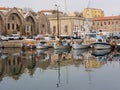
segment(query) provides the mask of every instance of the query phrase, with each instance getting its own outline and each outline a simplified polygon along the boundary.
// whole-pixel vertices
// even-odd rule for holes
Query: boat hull
[[[92,47],[95,49],[110,49],[111,47],[111,45],[107,43],[96,43],[92,44]]]
[[[71,49],[71,46],[67,43],[59,43],[61,44],[57,43],[59,44],[54,43],[53,46],[53,48],[58,50],[63,49]]]

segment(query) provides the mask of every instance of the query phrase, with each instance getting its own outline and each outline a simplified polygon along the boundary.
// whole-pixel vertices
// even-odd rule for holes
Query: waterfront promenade
[[[20,48],[22,44],[23,40],[10,40],[8,41],[4,41],[0,42],[0,47],[4,47],[3,46],[6,48],[11,48],[15,47],[16,48]],[[40,40],[35,40],[35,43],[42,41],[46,41],[48,45],[50,45],[56,42],[58,42],[58,40],[42,40],[38,41]],[[96,41],[92,40],[86,40],[86,42],[88,45]],[[79,39],[75,39],[77,40],[72,40],[72,42],[79,42],[81,40]]]

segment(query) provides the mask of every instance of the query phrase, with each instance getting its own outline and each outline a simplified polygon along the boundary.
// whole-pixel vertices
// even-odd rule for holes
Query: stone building
[[[90,19],[86,19],[81,16],[81,13],[77,13],[73,12],[72,14],[70,13],[66,14],[59,11],[58,10],[58,14],[56,10],[56,13],[51,10],[51,14],[49,14],[46,15],[49,20],[50,24],[50,33],[51,33],[56,36],[57,35],[68,35],[72,36],[76,34],[77,35],[79,36],[81,33],[81,32],[85,31],[83,32],[88,32],[90,31],[92,26],[91,27],[92,23]],[[47,13],[48,11],[48,10],[46,11]],[[45,11],[43,12],[45,13]],[[50,13],[50,11],[48,12]]]
[[[99,32],[100,30],[104,32],[114,32],[112,33],[120,32],[120,16],[107,16],[105,17],[93,18],[93,29]]]
[[[0,34],[3,35],[9,35],[15,33],[20,33],[18,34],[28,36],[31,35],[43,34],[49,33],[49,22],[46,16],[42,13],[37,13],[30,10],[27,11],[23,9],[17,8],[13,7],[15,8],[0,8],[0,32],[1,32]]]
[[[85,8],[83,12],[83,17],[86,18],[91,18],[100,17],[104,17],[104,11],[100,10],[102,9],[92,8]]]

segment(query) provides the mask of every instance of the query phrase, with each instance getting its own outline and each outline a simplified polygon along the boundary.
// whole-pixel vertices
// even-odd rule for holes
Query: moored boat
[[[54,49],[71,49],[71,45],[69,43],[65,42],[63,42],[59,41],[58,43],[54,43],[53,46]]]
[[[101,42],[97,42],[92,44],[91,43],[92,48],[97,49],[110,49],[111,47],[112,46],[108,43]]]
[[[103,56],[109,54],[111,51],[111,49],[103,49],[99,50],[97,49],[93,49],[91,54],[95,56]]]
[[[33,39],[26,39],[22,41],[22,43],[21,48],[24,49],[32,49],[36,48],[35,40]]]
[[[96,42],[91,44],[91,47],[95,49],[110,49],[111,48],[111,44],[107,42],[106,41],[106,36],[103,35],[101,36],[98,35],[96,38]]]
[[[89,47],[87,44],[83,44],[76,43],[72,44],[72,48],[75,49],[85,49]]]

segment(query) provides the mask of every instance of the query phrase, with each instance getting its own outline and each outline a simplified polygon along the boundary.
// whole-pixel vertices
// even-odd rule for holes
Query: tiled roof
[[[98,21],[111,20],[118,20],[119,19],[120,21],[120,16],[104,16],[106,17],[101,17],[93,18],[93,21]]]
[[[0,7],[0,10],[8,10],[10,8]]]

